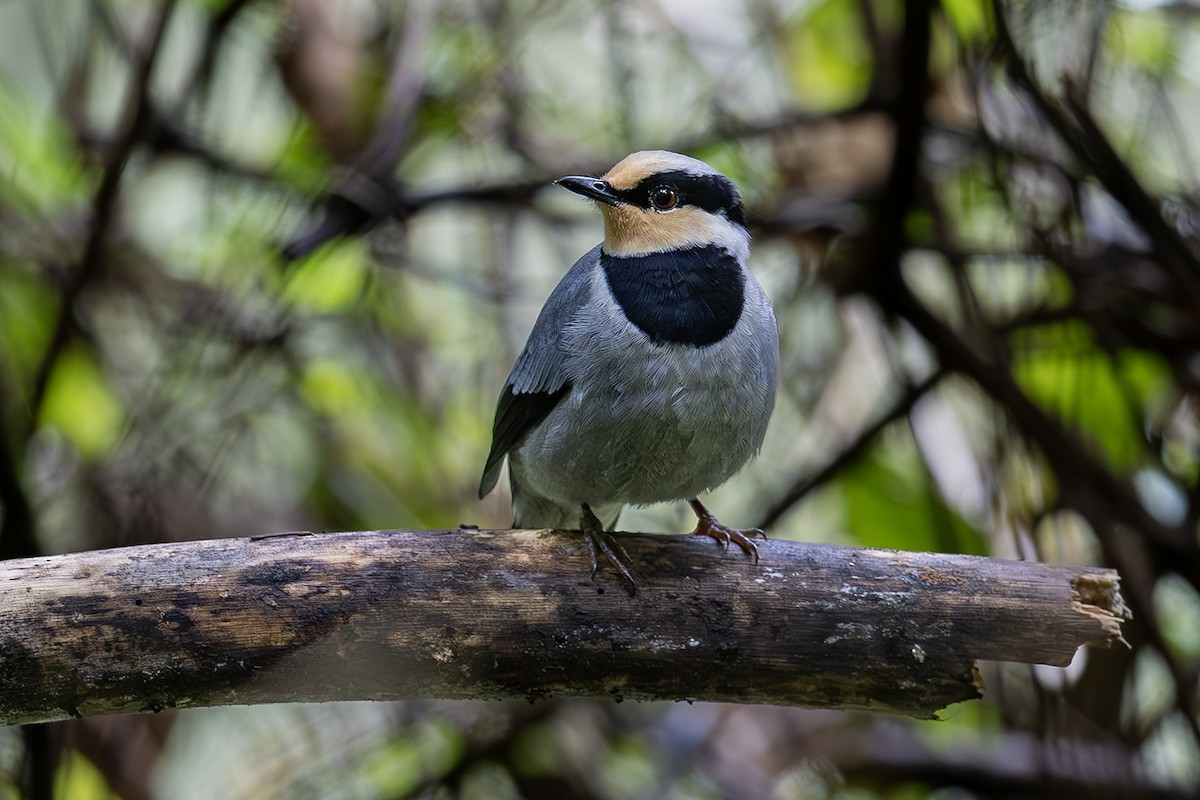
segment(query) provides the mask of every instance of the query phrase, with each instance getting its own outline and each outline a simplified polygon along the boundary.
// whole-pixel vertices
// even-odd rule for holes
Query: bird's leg
[[[598,566],[597,551],[603,554],[608,561],[622,576],[628,582],[631,594],[636,591],[636,582],[630,568],[631,560],[627,553],[609,532],[605,531],[601,523],[585,502],[582,506],[581,528],[588,538],[591,567],[591,575],[594,579]]]
[[[753,556],[757,564],[759,558],[758,548],[753,539],[758,538],[767,539],[766,534],[762,530],[755,528],[740,530],[729,527],[720,522],[699,500],[694,498],[688,502],[698,517],[698,524],[692,535],[703,535],[714,539],[726,547],[731,541],[739,546],[746,553]]]

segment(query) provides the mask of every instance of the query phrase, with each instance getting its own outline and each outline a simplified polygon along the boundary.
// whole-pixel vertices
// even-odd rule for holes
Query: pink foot
[[[698,518],[697,526],[692,535],[703,535],[714,539],[726,547],[731,542],[737,545],[746,553],[753,556],[757,564],[759,558],[757,544],[752,540],[756,538],[767,539],[766,534],[762,530],[755,528],[740,530],[728,527],[722,523],[697,499],[689,501]]]

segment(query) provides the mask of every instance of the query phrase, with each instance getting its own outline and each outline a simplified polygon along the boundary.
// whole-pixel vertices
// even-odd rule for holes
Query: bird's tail
[[[577,530],[581,528],[582,514],[582,506],[575,504],[565,504],[539,495],[524,489],[514,482],[512,488],[512,502],[514,514],[513,528],[543,528]],[[604,530],[613,530],[623,507],[620,503],[614,505],[592,506],[592,510],[601,523]]]

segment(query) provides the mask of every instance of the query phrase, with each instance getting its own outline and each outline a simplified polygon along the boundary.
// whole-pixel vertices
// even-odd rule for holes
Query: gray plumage
[[[505,456],[509,461],[515,527],[576,528],[580,523],[582,504],[588,504],[606,530],[612,529],[623,506],[692,499],[728,480],[761,447],[775,397],[778,344],[775,318],[765,293],[745,265],[749,250],[736,189],[706,165],[676,154],[653,152],[632,155],[609,173],[605,191],[636,184],[640,175],[684,171],[682,187],[693,176],[715,176],[726,183],[737,209],[711,215],[716,222],[674,248],[668,239],[662,252],[719,253],[735,273],[744,298],[732,327],[717,340],[700,346],[684,341],[659,341],[633,323],[611,289],[601,254],[634,250],[642,239],[617,241],[630,225],[659,225],[658,209],[627,209],[600,196],[608,228],[605,243],[588,252],[569,270],[547,300],[511,373],[498,403],[494,439],[480,486],[481,498],[495,487]],[[634,258],[659,258],[657,252],[632,254]],[[607,211],[615,206],[624,217],[614,220]],[[696,323],[713,325],[705,305],[705,316]]]

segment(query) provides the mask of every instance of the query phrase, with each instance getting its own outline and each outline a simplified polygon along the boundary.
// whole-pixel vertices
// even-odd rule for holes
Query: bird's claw
[[[766,540],[766,534],[759,528],[737,529],[727,526],[722,523],[698,501],[691,501],[698,518],[697,526],[692,535],[702,535],[712,538],[726,548],[731,542],[737,545],[747,554],[753,556],[756,564],[759,560],[759,551],[754,539],[760,538]]]
[[[598,567],[598,552],[603,554],[608,561],[628,583],[631,596],[636,590],[636,582],[630,567],[631,560],[628,554],[610,533],[604,530],[602,525],[588,505],[584,504],[582,508],[582,529],[588,538],[591,572],[591,576],[594,580]]]

